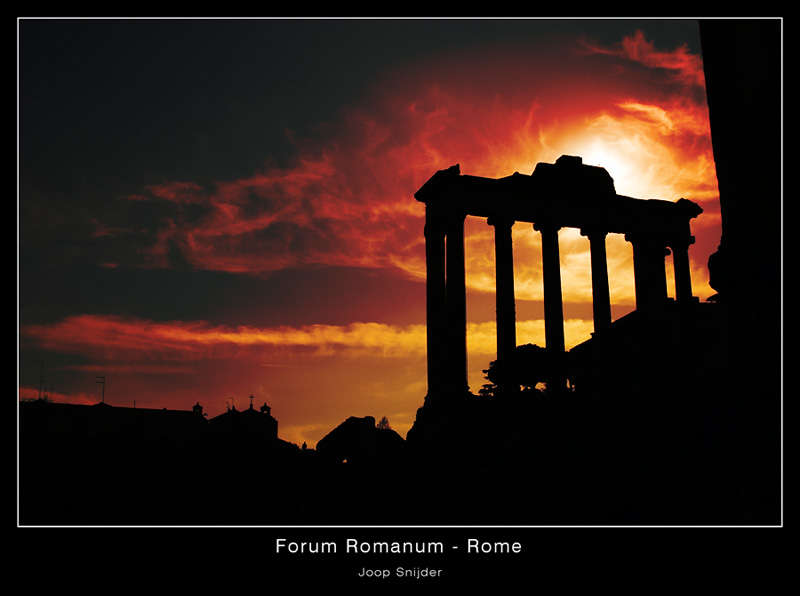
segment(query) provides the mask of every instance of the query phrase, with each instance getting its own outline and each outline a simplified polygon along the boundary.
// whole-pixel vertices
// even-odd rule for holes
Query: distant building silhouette
[[[403,455],[405,442],[401,436],[390,428],[376,426],[375,419],[372,415],[361,418],[351,416],[330,432],[317,443],[316,450],[320,455],[338,463],[345,461],[352,464],[368,464],[376,461],[389,462]]]
[[[222,501],[245,490],[252,492],[281,469],[287,469],[300,449],[295,445],[277,438],[278,423],[265,403],[258,411],[252,406],[241,412],[234,408],[209,420],[198,402],[189,410],[182,410],[117,407],[102,402],[94,405],[64,404],[39,399],[20,402],[20,454],[21,520],[26,523],[128,523],[138,520],[144,523],[198,522],[230,517],[231,512],[209,503]],[[306,461],[314,456],[308,451]]]
[[[278,421],[272,416],[270,407],[264,403],[259,410],[255,410],[252,403],[245,411],[239,411],[234,406],[224,413],[209,420],[209,427],[214,432],[241,433],[272,439],[277,439],[278,433]]]
[[[20,423],[25,432],[34,433],[48,432],[65,434],[76,433],[92,436],[96,435],[135,436],[142,438],[171,437],[182,437],[203,432],[206,426],[206,421],[202,414],[202,407],[197,404],[192,411],[145,408],[134,408],[115,406],[102,402],[92,405],[69,404],[42,400],[20,402]]]

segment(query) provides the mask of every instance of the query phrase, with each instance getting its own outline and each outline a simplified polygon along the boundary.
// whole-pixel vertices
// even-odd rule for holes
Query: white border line
[[[780,276],[781,299],[780,314],[780,344],[781,452],[780,460],[781,472],[781,519],[778,525],[87,525],[20,525],[19,439],[20,435],[19,418],[19,311],[19,264],[20,244],[19,240],[20,168],[20,146],[19,125],[20,103],[20,20],[27,20],[616,20],[620,21],[631,20],[696,20],[780,20],[781,61],[780,66],[781,173],[780,190],[780,215],[783,222],[783,51],[783,17],[17,17],[17,395],[17,528],[98,528],[246,528],[261,529],[265,528],[284,529],[372,529],[377,528],[400,529],[535,529],[562,528],[566,529],[649,528],[783,528],[784,510],[783,407],[784,384],[783,379],[784,353],[783,348],[783,226],[780,230],[781,249]]]

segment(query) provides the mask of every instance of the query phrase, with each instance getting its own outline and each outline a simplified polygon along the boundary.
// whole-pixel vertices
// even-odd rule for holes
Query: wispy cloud
[[[65,393],[48,390],[42,393],[50,400],[55,402],[85,405],[89,405],[97,403],[99,399],[97,395],[92,395],[85,393]],[[20,400],[33,400],[40,398],[40,389],[27,386],[23,386],[18,388],[18,396]]]
[[[426,325],[401,326],[372,322],[358,322],[345,325],[309,325],[297,327],[235,327],[211,325],[202,321],[184,322],[180,321],[162,322],[103,315],[76,315],[52,324],[24,326],[21,330],[23,337],[46,349],[64,353],[77,354],[107,363],[70,366],[72,370],[159,373],[169,374],[187,372],[186,368],[171,363],[212,358],[257,358],[263,363],[264,354],[276,350],[292,352],[302,355],[356,357],[366,355],[385,358],[419,356],[426,353]],[[494,321],[468,324],[469,349],[472,354],[493,355],[496,348],[496,329]],[[590,320],[569,319],[564,323],[567,342],[572,345],[587,338],[592,325]],[[544,328],[542,320],[527,320],[517,322],[518,335],[529,342],[544,343]],[[152,360],[162,361],[153,365]]]
[[[563,153],[582,155],[585,162],[608,168],[622,194],[671,200],[684,197],[705,202],[716,201],[717,192],[706,109],[682,98],[664,100],[623,97],[605,107],[575,114],[572,120],[551,122],[545,110],[531,105],[485,108],[482,98],[456,97],[435,89],[428,92],[427,111],[411,98],[403,111],[385,115],[355,111],[347,117],[346,138],[332,139],[321,150],[315,148],[293,168],[268,170],[243,179],[220,182],[208,189],[184,183],[149,189],[155,200],[175,201],[179,211],[171,213],[141,253],[149,266],[171,267],[177,252],[181,261],[196,269],[256,274],[300,266],[319,265],[391,269],[411,278],[424,279],[423,206],[412,199],[413,192],[435,171],[460,160],[464,173],[497,177],[516,171],[531,172],[536,161],[552,161]],[[468,284],[475,289],[493,291],[492,237],[489,228],[468,228]],[[518,260],[531,287],[541,285],[537,234],[519,235]],[[566,300],[587,300],[587,288],[564,283]],[[479,124],[470,134],[458,129],[467,117]],[[588,244],[575,243],[565,250],[588,254]],[[536,298],[522,283],[520,298]],[[491,137],[480,132],[484,127],[495,131]],[[609,253],[611,260],[620,260],[621,255]],[[189,206],[202,208],[199,217]]]
[[[655,47],[655,43],[647,40],[642,30],[637,30],[634,34],[624,37],[622,41],[611,46],[606,47],[584,40],[583,44],[584,50],[588,53],[613,56],[639,63],[650,68],[666,69],[672,73],[675,79],[687,84],[705,87],[705,82],[702,61],[699,55],[691,53],[686,45],[682,45],[672,50],[660,50]]]
[[[581,155],[586,163],[607,167],[621,195],[674,200],[683,197],[702,203],[705,213],[693,224],[699,241],[692,252],[697,293],[711,294],[704,271],[710,248],[719,241],[718,195],[706,106],[701,93],[688,93],[686,88],[702,86],[702,60],[683,46],[663,51],[637,31],[611,47],[583,41],[582,52],[619,58],[613,69],[584,58],[556,68],[550,63],[530,62],[529,70],[520,69],[524,57],[506,54],[489,57],[469,75],[445,62],[419,66],[376,83],[369,97],[343,109],[322,135],[306,139],[293,137],[297,156],[288,167],[268,167],[241,178],[205,183],[177,180],[146,186],[123,202],[138,209],[149,209],[156,228],[129,229],[123,241],[117,237],[125,222],[96,222],[98,241],[116,242],[122,255],[104,253],[103,263],[125,266],[198,269],[255,275],[304,266],[337,266],[384,269],[419,280],[424,280],[423,206],[412,198],[415,190],[437,170],[459,162],[463,173],[499,178],[515,171],[530,173],[538,161],[552,162],[562,154]],[[562,233],[562,269],[565,301],[591,301],[587,240]],[[493,240],[488,226],[467,224],[467,283],[471,289],[492,292],[494,288]],[[522,299],[542,299],[539,234],[515,227],[515,265],[517,269],[517,296]],[[608,256],[613,294],[618,300],[633,301],[631,246],[608,237]],[[663,86],[642,74],[650,69],[678,84]],[[614,76],[615,69],[625,69],[625,77]],[[487,85],[473,84],[479,74]],[[570,92],[557,92],[561,84]]]

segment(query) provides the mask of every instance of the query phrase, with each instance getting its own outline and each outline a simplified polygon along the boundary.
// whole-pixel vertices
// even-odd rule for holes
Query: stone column
[[[464,242],[464,225],[466,214],[462,212],[448,213],[447,224],[446,255],[446,289],[448,336],[449,340],[448,353],[450,365],[450,372],[448,376],[448,389],[456,393],[468,391],[467,372],[467,351],[465,263]]]
[[[673,264],[675,280],[676,301],[681,302],[693,301],[689,256],[688,252],[690,244],[694,243],[694,236],[689,236],[680,240],[675,240],[670,243],[673,255]]]
[[[635,280],[636,306],[637,310],[660,304],[666,301],[667,297],[666,282],[666,276],[664,258],[669,253],[663,240],[638,234],[625,234],[625,240],[632,242]]]
[[[606,248],[605,243],[607,232],[596,230],[581,230],[581,234],[588,237],[590,244],[591,266],[593,298],[593,319],[595,332],[609,328],[612,321],[610,303]]]
[[[565,347],[562,294],[560,274],[560,261],[558,239],[559,226],[548,224],[534,224],[534,230],[540,231],[542,238],[542,253],[546,349],[550,352],[557,355],[563,354]],[[559,391],[565,388],[565,380],[561,371],[555,371],[551,377],[549,383],[549,389]]]
[[[626,240],[631,242],[633,250],[634,280],[635,282],[635,295],[636,309],[639,310],[647,307],[649,298],[647,290],[648,285],[646,280],[647,274],[647,270],[645,267],[645,258],[643,252],[642,244],[630,238],[626,235]]]
[[[447,348],[445,260],[445,220],[434,212],[430,206],[426,206],[426,217],[425,230],[426,252],[427,352],[428,396],[439,394],[447,377]]]
[[[514,278],[513,262],[512,231],[513,220],[498,218],[489,218],[488,223],[495,228],[496,291],[497,352],[498,360],[509,358],[516,347],[515,313]]]

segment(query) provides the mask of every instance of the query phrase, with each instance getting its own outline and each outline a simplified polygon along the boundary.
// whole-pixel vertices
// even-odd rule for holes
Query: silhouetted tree
[[[482,371],[489,383],[483,385],[479,391],[480,395],[488,397],[496,396],[506,387],[520,388],[524,391],[534,391],[539,383],[545,383],[548,376],[563,364],[560,358],[556,358],[544,348],[534,344],[527,344],[516,347],[510,358],[505,361],[496,360],[491,362],[488,369]]]
[[[388,418],[385,416],[383,416],[377,425],[377,428],[381,430],[387,430],[391,428],[389,422]]]
[[[511,369],[510,373],[514,382],[519,384],[526,390],[532,390],[540,383],[545,382],[548,375],[557,365],[552,356],[546,349],[535,344],[526,344],[516,347],[512,355]]]
[[[479,395],[483,397],[492,397],[496,396],[499,389],[499,386],[495,383],[490,381],[491,382],[483,384],[479,391]],[[495,368],[498,361],[491,361],[488,369],[482,370],[485,378],[489,380],[489,375],[495,376]]]

